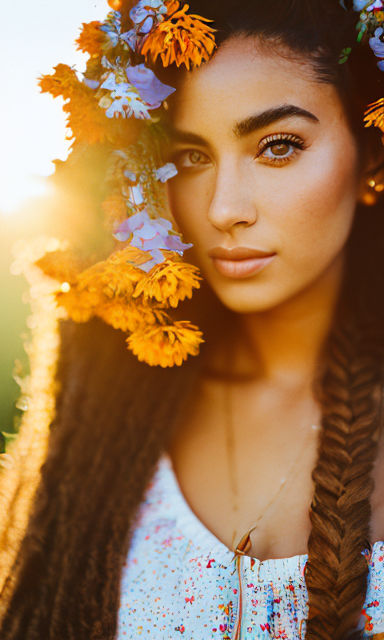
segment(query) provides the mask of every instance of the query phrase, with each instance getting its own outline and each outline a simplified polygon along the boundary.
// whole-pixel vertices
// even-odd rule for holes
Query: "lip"
[[[228,248],[220,247],[216,247],[210,250],[207,254],[211,257],[226,260],[238,260],[258,258],[265,258],[276,254],[270,251],[266,251],[259,249],[247,247],[242,247],[238,247]]]
[[[236,247],[231,249],[227,249],[222,247],[217,247],[208,252],[211,258],[215,267],[219,273],[225,276],[233,278],[246,278],[259,272],[271,262],[276,255],[276,253],[245,247]]]

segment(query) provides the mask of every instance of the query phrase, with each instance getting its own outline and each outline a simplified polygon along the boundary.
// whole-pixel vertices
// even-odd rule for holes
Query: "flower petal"
[[[370,46],[376,56],[380,58],[384,58],[384,42],[381,41],[379,37],[370,37],[369,42]]]
[[[172,163],[168,163],[156,170],[155,174],[157,179],[161,182],[164,183],[173,177],[176,176],[178,172],[176,166]]]
[[[166,242],[166,248],[172,250],[176,251],[181,253],[187,249],[191,248],[194,245],[190,243],[189,244],[183,243],[177,235],[171,235],[167,237]]]
[[[128,66],[126,69],[126,74],[129,81],[138,91],[142,99],[153,108],[159,107],[164,100],[176,90],[174,88],[164,84],[156,77],[152,70],[148,69],[143,63],[136,66]]]
[[[96,89],[98,88],[100,83],[98,81],[94,80],[91,79],[84,76],[83,81],[83,83],[87,86],[92,89]]]

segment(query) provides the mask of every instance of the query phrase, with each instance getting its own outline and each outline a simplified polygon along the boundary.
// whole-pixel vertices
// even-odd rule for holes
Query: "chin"
[[[250,287],[245,291],[240,291],[239,285],[231,285],[231,291],[225,291],[220,287],[210,285],[213,291],[216,296],[224,306],[233,312],[241,314],[258,313],[264,312],[276,307],[284,301],[284,296],[277,296],[260,292],[259,287]]]

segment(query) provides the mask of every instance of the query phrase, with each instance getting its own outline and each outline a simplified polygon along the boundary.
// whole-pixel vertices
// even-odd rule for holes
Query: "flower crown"
[[[183,242],[181,235],[175,230],[164,192],[164,183],[178,173],[172,162],[162,166],[159,150],[159,109],[167,109],[166,99],[176,90],[158,79],[148,64],[160,59],[164,67],[174,64],[190,70],[209,60],[216,47],[214,33],[208,19],[189,13],[189,6],[178,0],[140,0],[126,15],[122,10],[122,0],[108,0],[111,10],[104,21],[84,24],[77,42],[78,48],[90,56],[81,81],[75,70],[64,64],[57,64],[52,75],[41,76],[39,83],[43,92],[62,97],[74,146],[79,143],[95,144],[106,143],[110,151],[107,181],[109,192],[103,204],[107,224],[112,232],[115,245],[113,252],[105,259],[95,264],[84,264],[69,251],[57,251],[48,253],[36,263],[44,272],[58,281],[55,300],[75,322],[85,322],[97,315],[110,325],[127,333],[127,347],[143,362],[164,367],[182,364],[189,355],[197,355],[203,339],[199,328],[186,321],[173,321],[169,310],[177,307],[180,301],[192,297],[192,290],[199,287],[201,278],[196,267],[181,260],[184,252],[192,246]],[[354,0],[353,9],[360,12],[358,24],[358,42],[368,35],[370,45],[379,59],[378,66],[384,71],[384,5],[382,0],[371,2]],[[365,126],[375,125],[384,131],[384,98],[368,106],[365,116]],[[127,119],[142,125],[137,135],[137,127],[132,127],[136,142],[127,146]],[[351,51],[350,47],[342,50],[339,63],[346,62]],[[346,9],[345,0],[340,0],[341,5]]]
[[[77,43],[80,50],[90,54],[86,69],[81,82],[74,70],[66,65],[58,64],[53,75],[45,75],[39,80],[42,91],[63,97],[74,142],[101,143],[108,142],[111,147],[107,180],[110,192],[103,204],[107,222],[115,240],[115,248],[109,257],[95,264],[83,265],[69,250],[48,253],[36,263],[44,272],[58,281],[56,300],[75,322],[85,322],[94,316],[127,333],[127,346],[140,360],[152,365],[168,366],[181,365],[188,355],[196,355],[203,340],[199,329],[187,321],[173,321],[168,311],[186,298],[191,298],[193,289],[199,287],[201,278],[196,267],[182,261],[183,252],[192,246],[183,242],[181,236],[174,228],[163,190],[165,182],[178,173],[172,162],[158,167],[158,131],[159,109],[166,108],[166,100],[176,90],[161,82],[146,62],[155,62],[159,56],[164,67],[173,64],[189,69],[196,68],[209,59],[215,48],[214,30],[203,17],[189,14],[187,5],[175,0],[140,0],[129,12],[130,29],[126,29],[119,0],[109,0],[111,10],[103,23],[95,21],[84,25]],[[143,125],[134,144],[125,146],[128,118],[140,119]]]

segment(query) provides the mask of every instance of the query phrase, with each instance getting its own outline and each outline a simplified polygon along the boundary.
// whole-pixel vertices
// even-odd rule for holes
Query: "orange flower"
[[[79,81],[75,71],[67,65],[60,64],[55,67],[55,74],[42,76],[39,80],[39,85],[42,91],[50,93],[54,98],[60,96],[66,101],[63,107],[63,111],[68,114],[67,121],[67,125],[72,131],[70,138],[75,138],[79,142],[85,142],[91,144],[104,141],[110,138],[108,129],[109,123],[104,111],[98,106],[94,91]]]
[[[374,126],[378,127],[384,133],[384,98],[382,98],[377,101],[368,105],[368,107],[365,112],[364,116],[365,127]]]
[[[134,249],[126,248],[111,254],[106,260],[97,262],[78,274],[75,287],[78,294],[87,297],[91,296],[93,306],[99,306],[103,304],[107,304],[112,298],[120,298],[122,303],[125,300],[130,299],[137,283],[144,275],[143,271],[131,263],[135,257],[139,262],[142,256],[136,257],[137,251]]]
[[[151,365],[159,365],[165,367],[182,364],[189,355],[198,355],[199,345],[203,342],[202,335],[198,328],[187,321],[172,322],[164,309],[167,302],[175,307],[180,300],[192,296],[192,288],[200,285],[196,267],[170,258],[153,268],[150,276],[137,266],[148,259],[147,252],[128,246],[113,253],[104,260],[100,261],[81,271],[79,262],[70,251],[56,251],[47,254],[35,263],[47,274],[59,281],[55,296],[58,305],[64,308],[71,319],[76,322],[86,322],[94,316],[99,317],[116,329],[132,333],[127,339],[128,346],[139,359]]]
[[[44,75],[40,77],[38,83],[43,93],[49,93],[54,97],[62,96],[65,100],[71,97],[74,89],[79,82],[76,73],[72,68],[65,64],[58,64],[54,69],[54,74],[48,75]]]
[[[172,307],[177,307],[178,303],[186,298],[192,298],[192,289],[200,286],[199,281],[201,278],[198,274],[198,270],[196,266],[179,261],[165,260],[165,261],[153,267],[147,276],[140,280],[136,286],[133,296],[135,298],[140,297],[145,303],[152,299],[163,303],[167,303]]]
[[[77,48],[85,53],[89,53],[93,57],[99,56],[102,52],[101,48],[105,38],[105,34],[100,29],[101,23],[98,21],[93,21],[89,23],[83,23],[80,35],[76,40]]]
[[[59,280],[61,285],[56,297],[58,304],[64,307],[71,318],[78,322],[85,322],[93,316],[97,315],[116,328],[133,331],[142,323],[153,324],[160,318],[156,310],[137,302],[131,303],[132,294],[137,283],[146,274],[131,262],[135,260],[139,262],[147,257],[145,252],[129,247],[112,253],[106,260],[96,263],[77,274],[70,262],[65,263],[64,257],[55,264],[55,255],[45,257],[38,265],[47,273]]]
[[[97,315],[114,328],[119,329],[125,332],[131,332],[136,330],[144,324],[153,326],[156,322],[156,315],[150,307],[121,301],[115,299],[110,302],[101,306],[97,310]]]
[[[143,55],[149,57],[155,62],[158,56],[160,55],[164,68],[175,62],[178,67],[183,64],[189,70],[192,64],[197,67],[204,61],[208,61],[215,48],[214,29],[205,24],[211,21],[197,15],[186,15],[190,5],[186,4],[180,9],[180,2],[176,0],[168,0],[166,4],[168,11],[164,18],[145,39],[141,51]]]
[[[159,365],[164,368],[176,365],[179,366],[187,359],[188,355],[197,355],[199,352],[199,346],[203,342],[202,335],[198,328],[187,321],[178,321],[173,324],[148,326],[139,329],[131,334],[127,339],[127,343],[130,350],[137,356],[140,361],[144,361],[151,366],[155,366]]]
[[[71,138],[75,138],[77,142],[84,142],[89,144],[93,144],[106,141],[110,138],[108,128],[108,120],[103,110],[99,107],[92,91],[79,82],[72,92],[69,102],[63,106],[63,110],[68,114],[67,121],[67,125],[72,132]]]
[[[122,264],[129,265],[131,268],[145,263],[152,259],[150,253],[138,248],[128,245],[122,249],[115,251],[109,256],[108,261],[116,267],[118,267]],[[146,274],[140,269],[136,268],[134,272],[135,274],[135,282],[138,282]]]

